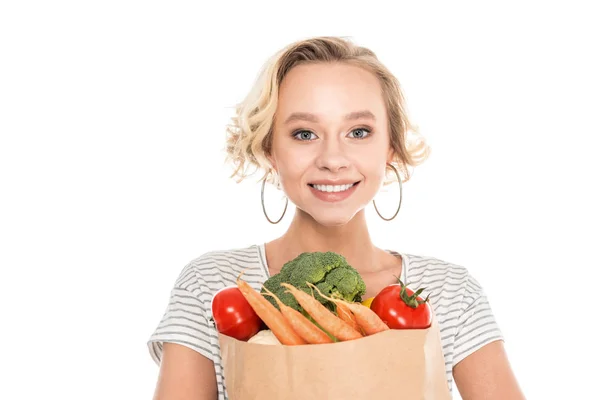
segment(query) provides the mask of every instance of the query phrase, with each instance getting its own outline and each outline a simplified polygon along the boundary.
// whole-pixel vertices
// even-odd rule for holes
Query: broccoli
[[[330,296],[339,296],[348,301],[362,301],[362,296],[366,291],[366,286],[357,270],[348,264],[345,258],[339,254],[332,252],[306,252],[299,255],[294,259],[284,264],[279,273],[272,276],[264,282],[264,286],[273,293],[285,304],[299,311],[303,312],[302,308],[291,294],[287,293],[285,288],[279,285],[284,282],[288,283],[314,296],[320,302],[332,311],[336,309],[335,305],[321,296],[305,283],[309,282],[313,284],[324,294]],[[275,300],[270,297],[265,296],[275,307],[279,308]]]

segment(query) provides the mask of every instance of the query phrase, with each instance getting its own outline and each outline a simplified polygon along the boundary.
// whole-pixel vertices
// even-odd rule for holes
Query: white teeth
[[[320,191],[325,192],[340,192],[345,191],[352,187],[354,185],[352,184],[349,184],[345,185],[313,185],[314,188]]]

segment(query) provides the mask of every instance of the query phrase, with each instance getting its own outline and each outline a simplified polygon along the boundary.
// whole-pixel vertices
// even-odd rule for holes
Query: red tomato
[[[432,322],[432,310],[428,298],[424,300],[419,296],[423,289],[416,290],[416,293],[401,283],[389,285],[376,295],[371,304],[370,308],[392,329],[422,329],[430,327]]]
[[[233,286],[223,288],[216,292],[212,300],[211,306],[213,318],[218,332],[242,341],[246,341],[256,334],[260,329],[262,325],[262,321],[245,298],[237,286]]]

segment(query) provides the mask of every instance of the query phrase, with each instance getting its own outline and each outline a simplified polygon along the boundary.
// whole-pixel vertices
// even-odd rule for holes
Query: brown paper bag
[[[243,342],[221,334],[219,336],[226,388],[229,399],[234,400],[272,399],[277,400],[297,399],[360,400],[366,399],[371,400],[390,398],[413,400],[423,399],[440,400],[451,399],[447,383],[438,322],[434,317],[431,327],[427,329],[411,330],[390,330],[356,340],[329,344],[290,346],[260,344]]]

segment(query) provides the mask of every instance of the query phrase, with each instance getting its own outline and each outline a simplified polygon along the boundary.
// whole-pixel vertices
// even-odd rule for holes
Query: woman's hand
[[[164,343],[163,348],[163,353],[158,380],[154,396],[154,400],[183,400],[187,399],[200,400],[216,400],[218,393],[214,365],[212,361],[195,351],[182,345],[171,343]]]
[[[509,363],[502,341],[496,341],[486,345],[461,361],[454,367],[453,372],[454,379],[457,387],[463,400],[524,400],[525,396],[521,391]]]

